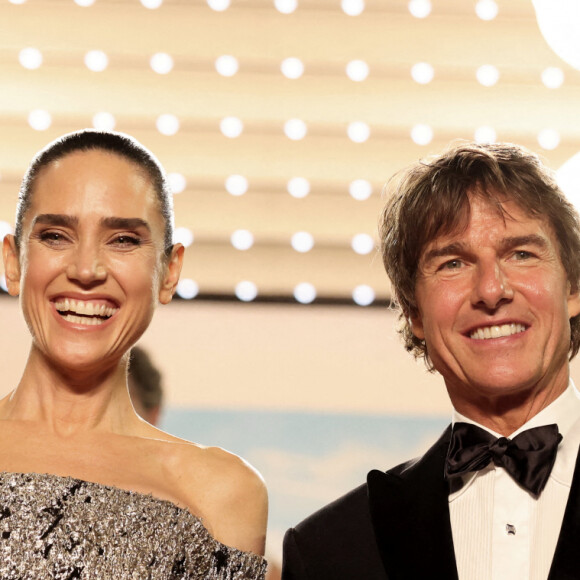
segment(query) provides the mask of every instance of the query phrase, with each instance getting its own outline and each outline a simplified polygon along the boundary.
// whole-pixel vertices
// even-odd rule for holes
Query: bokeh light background
[[[385,468],[422,450],[445,423],[450,411],[440,380],[409,359],[393,331],[396,317],[387,307],[391,291],[375,249],[383,183],[399,169],[460,139],[514,141],[541,153],[573,197],[578,194],[580,73],[578,67],[579,9],[567,14],[565,1],[496,0],[0,0],[0,237],[12,229],[19,182],[33,153],[60,134],[85,127],[112,128],[134,135],[157,155],[169,173],[174,194],[177,239],[189,247],[178,299],[160,311],[142,342],[164,373],[167,397],[163,426],[171,432],[204,443],[221,445],[247,457],[265,476],[271,491],[270,553],[277,558],[283,529],[363,480],[369,467]],[[5,393],[16,385],[27,355],[28,339],[15,299],[0,295],[2,382]]]

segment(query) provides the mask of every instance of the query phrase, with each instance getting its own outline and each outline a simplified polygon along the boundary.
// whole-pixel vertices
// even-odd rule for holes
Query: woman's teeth
[[[69,298],[56,302],[55,306],[60,315],[67,321],[75,324],[94,325],[99,325],[112,316],[118,309],[101,303],[101,304],[88,301],[82,301]]]

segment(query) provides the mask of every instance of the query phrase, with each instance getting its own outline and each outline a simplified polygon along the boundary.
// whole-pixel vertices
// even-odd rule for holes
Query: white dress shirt
[[[459,580],[546,580],[554,554],[571,485],[580,442],[580,395],[571,382],[564,393],[510,436],[511,438],[530,428],[556,423],[563,437],[554,466],[546,486],[538,499],[519,486],[504,469],[492,463],[482,470],[463,476],[464,486],[449,496],[449,504],[453,539]],[[454,411],[453,422],[476,423]],[[496,437],[502,436],[478,424]]]

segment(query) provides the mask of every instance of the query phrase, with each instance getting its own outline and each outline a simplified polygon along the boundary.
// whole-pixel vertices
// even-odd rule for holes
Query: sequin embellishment
[[[223,545],[212,537],[199,519],[171,502],[138,493],[71,478],[44,474],[0,473],[0,579],[8,580],[264,580],[266,561],[259,556]]]

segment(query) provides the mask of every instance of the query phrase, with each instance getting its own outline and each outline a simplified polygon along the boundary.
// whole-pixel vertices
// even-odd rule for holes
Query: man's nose
[[[508,277],[497,260],[490,261],[478,264],[474,275],[475,277],[473,288],[472,302],[474,306],[482,306],[488,309],[493,310],[497,308],[502,304],[513,299],[513,292]]]

